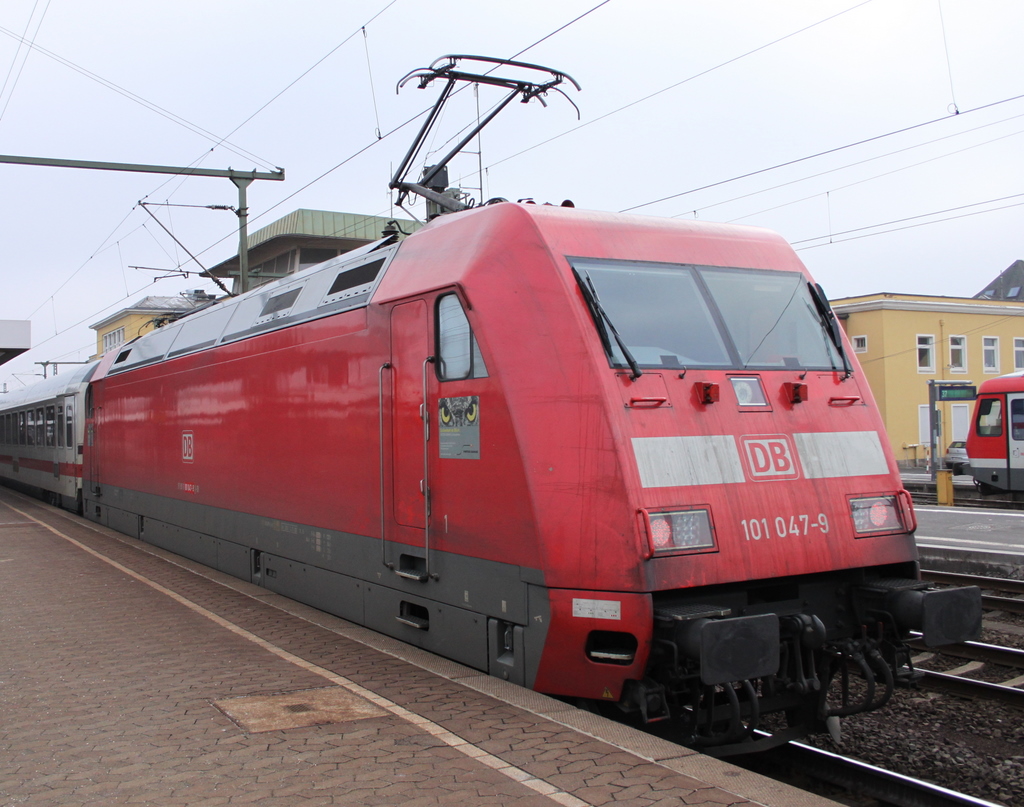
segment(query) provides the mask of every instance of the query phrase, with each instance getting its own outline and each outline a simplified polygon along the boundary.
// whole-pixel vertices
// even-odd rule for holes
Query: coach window
[[[66,405],[66,412],[65,427],[66,431],[65,444],[68,448],[73,448],[75,444],[74,437],[74,404],[69,400]]]
[[[487,371],[478,345],[460,301],[455,294],[448,294],[439,298],[437,306],[437,332],[438,376],[440,380],[451,380],[487,377]]]
[[[1018,441],[1024,441],[1024,399],[1015,399],[1010,402],[1010,413],[1011,435],[1013,440]]]
[[[45,430],[44,407],[39,407],[36,411],[36,445],[41,446],[45,446],[44,438]]]
[[[18,424],[18,444],[22,445],[26,445],[26,417],[24,412],[17,412]]]
[[[45,408],[45,445],[48,447],[54,447],[56,434],[55,411],[55,407],[51,405]]]
[[[1002,436],[1002,404],[1000,398],[979,399],[977,411],[977,432],[979,436]]]
[[[64,409],[63,405],[57,405],[57,427],[56,431],[57,445],[59,447],[64,447]]]
[[[35,437],[36,433],[35,428],[35,411],[30,409],[26,411],[26,445],[30,446],[35,445]]]

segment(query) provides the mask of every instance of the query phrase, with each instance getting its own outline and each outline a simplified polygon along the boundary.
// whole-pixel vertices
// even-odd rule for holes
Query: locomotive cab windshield
[[[688,265],[578,259],[570,261],[582,284],[591,285],[603,309],[604,317],[594,317],[612,367],[628,367],[632,358],[640,368],[682,369],[697,367],[740,370],[767,369],[812,370],[844,370],[846,365],[840,341],[832,337],[830,324],[815,297],[815,292],[800,273]]]

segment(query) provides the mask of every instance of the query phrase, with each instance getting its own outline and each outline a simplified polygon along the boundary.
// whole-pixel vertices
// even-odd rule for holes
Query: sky
[[[506,108],[452,166],[452,180],[476,199],[572,200],[580,208],[753,225],[781,232],[832,299],[883,291],[971,297],[1024,253],[1024,74],[1018,60],[1024,5],[1018,0],[674,0],[438,0],[430,4],[408,0],[91,0],[4,0],[0,7],[0,155],[264,171],[284,168],[285,181],[255,181],[249,188],[250,232],[300,208],[403,217],[386,186],[441,86],[395,88],[404,75],[452,52],[518,59],[564,71],[581,85],[558,96]],[[190,288],[218,292],[209,279],[169,274],[200,269],[146,211],[150,210],[204,266],[216,265],[237,251],[237,216],[209,205],[237,205],[237,189],[227,180],[0,164],[0,320],[32,320],[32,350],[0,367],[0,389],[32,384],[44,361],[84,361],[96,351],[91,325],[147,295],[175,296]],[[435,159],[459,132],[500,99],[496,88],[467,89],[452,98],[430,143]]]

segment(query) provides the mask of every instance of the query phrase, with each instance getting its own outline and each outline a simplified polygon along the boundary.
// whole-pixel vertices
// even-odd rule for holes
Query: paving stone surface
[[[679,759],[660,763],[631,752],[472,687],[473,672],[444,661],[426,666],[454,671],[448,678],[355,640],[369,633],[302,606],[277,607],[279,598],[244,584],[228,583],[215,573],[0,487],[0,789],[0,805],[275,805],[474,805],[663,807],[667,805],[741,805],[755,803],[721,782],[748,783],[763,804],[825,805],[829,802],[711,766],[712,783],[688,774],[688,759],[705,759],[680,748]],[[296,712],[336,708],[314,725],[246,723],[240,712],[232,719],[229,703],[255,697],[267,708]],[[352,712],[334,707],[340,702],[366,704]]]

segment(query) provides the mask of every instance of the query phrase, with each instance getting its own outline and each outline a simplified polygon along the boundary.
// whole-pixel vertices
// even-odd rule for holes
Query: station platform
[[[98,526],[0,486],[0,758],[0,803],[7,805],[210,805],[260,803],[275,805],[504,805],[584,807],[591,805],[765,805],[769,807],[822,807],[836,804],[421,651]]]

